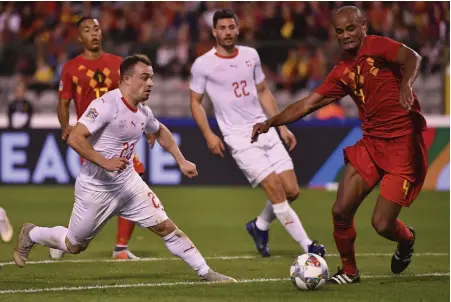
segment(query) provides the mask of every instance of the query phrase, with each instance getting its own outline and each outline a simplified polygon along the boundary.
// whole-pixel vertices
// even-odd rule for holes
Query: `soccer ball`
[[[298,256],[293,263],[290,268],[290,276],[292,281],[297,288],[301,290],[316,290],[323,286],[328,278],[328,267],[326,262],[320,255],[309,253]]]

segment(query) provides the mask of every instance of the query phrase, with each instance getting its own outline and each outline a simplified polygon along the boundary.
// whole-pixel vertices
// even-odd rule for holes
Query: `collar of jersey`
[[[136,109],[130,106],[128,102],[126,101],[124,97],[121,97],[121,99],[126,107],[131,111],[136,113],[138,111],[137,107]]]
[[[224,59],[230,59],[234,58],[238,55],[239,51],[239,50],[236,46],[235,51],[231,56],[224,56],[219,54],[215,51],[214,55],[215,54],[218,57]]]

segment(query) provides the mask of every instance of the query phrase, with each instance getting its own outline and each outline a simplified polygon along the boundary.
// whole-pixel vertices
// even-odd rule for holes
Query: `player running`
[[[204,94],[208,94],[213,103],[218,124],[233,157],[253,187],[260,186],[269,198],[260,216],[246,224],[246,229],[253,239],[259,253],[264,257],[270,256],[268,244],[268,231],[271,222],[276,218],[305,252],[315,253],[324,256],[325,248],[309,238],[296,213],[289,204],[299,196],[299,189],[292,161],[277,133],[274,129],[260,143],[251,145],[249,138],[254,123],[266,120],[266,115],[273,116],[279,112],[273,95],[266,84],[258,52],[253,48],[236,45],[239,29],[237,17],[232,10],[217,10],[213,17],[213,34],[217,42],[215,47],[205,54],[196,59],[191,69],[192,77],[190,85],[191,95],[191,110],[194,118],[202,132],[212,153],[223,157],[224,145],[220,138],[211,131],[201,102]],[[296,137],[283,125],[279,128],[282,139],[288,145],[290,152],[296,146]]]
[[[174,157],[182,173],[189,178],[195,177],[198,173],[195,165],[184,158],[169,130],[155,118],[150,108],[143,104],[148,100],[153,84],[153,71],[150,60],[144,55],[134,55],[124,59],[120,66],[121,81],[118,88],[106,93],[92,102],[69,135],[68,144],[85,160],[75,185],[75,201],[68,229],[59,225],[53,228],[39,227],[29,223],[23,224],[14,252],[15,263],[21,268],[25,265],[32,247],[37,243],[49,247],[59,249],[72,254],[77,254],[86,249],[89,243],[113,215],[120,215],[162,237],[167,247],[172,254],[181,258],[205,281],[236,282],[233,278],[219,274],[211,270],[200,253],[187,236],[168,217],[159,199],[132,167],[135,146],[144,133],[153,133],[160,144]]]
[[[83,53],[66,63],[63,68],[61,78],[59,90],[60,94],[60,101],[58,105],[58,117],[62,130],[62,139],[67,139],[73,127],[69,123],[69,106],[72,99],[75,101],[77,119],[80,118],[92,101],[100,97],[105,93],[118,87],[120,77],[119,72],[119,68],[122,58],[102,51],[102,33],[98,21],[91,17],[83,17],[78,21],[77,25],[79,32],[79,40],[83,45],[84,49]],[[138,259],[128,249],[128,243],[131,237],[135,224],[118,216],[118,221],[116,243],[113,253],[113,258],[118,259]],[[133,161],[136,171],[140,174],[144,174],[144,167],[135,155]],[[61,258],[63,254],[61,251],[54,250],[50,250],[50,254],[52,258]]]
[[[354,145],[344,149],[345,165],[344,175],[339,186],[336,200],[332,208],[335,240],[343,266],[329,281],[331,283],[344,284],[360,282],[360,274],[356,266],[354,243],[356,236],[354,216],[361,203],[380,181],[380,191],[372,218],[372,225],[380,236],[399,243],[391,261],[391,271],[395,274],[399,274],[409,266],[414,249],[415,233],[412,227],[406,227],[398,217],[402,207],[409,207],[421,190],[427,172],[427,152],[423,139],[422,133],[426,128],[426,123],[421,113],[418,99],[412,91],[412,85],[418,74],[421,58],[415,51],[400,43],[384,37],[366,35],[367,24],[358,8],[351,6],[344,6],[336,12],[334,24],[338,40],[344,51],[344,58],[329,74],[323,84],[307,97],[289,106],[279,114],[264,122],[255,124],[252,135],[252,141],[257,141],[259,134],[267,132],[271,127],[288,124],[300,119],[320,108],[342,98],[346,95],[350,95],[359,109],[363,138]]]

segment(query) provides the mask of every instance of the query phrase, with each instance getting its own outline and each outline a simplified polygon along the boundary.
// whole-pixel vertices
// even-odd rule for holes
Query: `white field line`
[[[148,283],[126,284],[102,285],[94,285],[74,287],[64,287],[42,288],[19,289],[15,290],[0,290],[0,294],[34,293],[49,292],[58,292],[81,291],[100,289],[113,289],[122,288],[167,287],[177,286],[196,285],[210,285],[216,282],[163,282],[161,283]],[[443,277],[451,275],[449,273],[438,273],[416,274],[401,275],[397,276],[387,275],[362,275],[361,279],[385,279],[389,278],[420,277]],[[289,281],[291,279],[285,278],[261,278],[259,279],[245,279],[237,280],[237,283],[241,284],[248,283],[256,283],[279,282]]]
[[[141,262],[164,261],[171,261],[180,260],[179,258],[171,257],[151,257],[147,258],[142,258],[134,260],[126,260],[104,259],[70,259],[54,260],[50,260],[28,261],[27,265],[47,264],[70,263],[100,263],[123,262]],[[237,256],[217,256],[205,257],[206,260],[245,260],[260,259],[263,257],[251,255],[239,255]],[[358,257],[385,257],[392,256],[392,253],[359,253],[355,255]],[[449,256],[449,253],[436,253],[433,252],[429,253],[414,253],[414,256],[420,257],[425,256],[431,256],[436,257]],[[14,265],[14,262],[0,262],[0,267],[3,266]],[[326,257],[338,257],[338,254],[327,254]],[[288,256],[281,256],[277,255],[275,256],[271,256],[271,258],[275,258],[290,257]]]

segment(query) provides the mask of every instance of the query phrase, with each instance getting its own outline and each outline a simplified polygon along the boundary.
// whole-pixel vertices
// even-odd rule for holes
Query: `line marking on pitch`
[[[52,260],[48,260],[28,261],[26,265],[52,264],[69,263],[106,263],[141,262],[164,261],[177,261],[181,260],[180,258],[170,257],[150,257],[146,258],[132,259],[127,260],[107,259],[72,259]],[[262,256],[244,255],[240,255],[236,256],[219,256],[203,257],[207,260],[243,260],[262,259]],[[361,253],[355,255],[358,257],[385,257],[392,256],[392,253]],[[449,256],[449,253],[435,253],[431,252],[429,253],[419,253],[412,255],[418,257],[431,256],[436,257]],[[0,266],[6,266],[16,264],[13,262],[0,262]],[[277,259],[285,257],[295,258],[290,256],[285,256],[275,255],[277,256],[270,256]],[[326,257],[338,257],[338,254],[327,254]]]
[[[72,287],[35,288],[11,290],[0,290],[0,294],[36,293],[47,292],[59,292],[80,291],[100,289],[136,288],[169,287],[173,286],[206,285],[216,284],[220,285],[227,284],[234,284],[232,283],[226,283],[191,281],[193,282],[173,282],[151,283],[124,284],[102,285],[95,285]],[[380,279],[414,277],[441,277],[450,276],[449,272],[445,273],[439,273],[434,273],[418,274],[400,275],[396,276],[390,275],[362,275],[361,279]],[[291,280],[288,278],[261,278],[257,279],[245,279],[237,280],[237,284],[254,283],[283,282]]]

